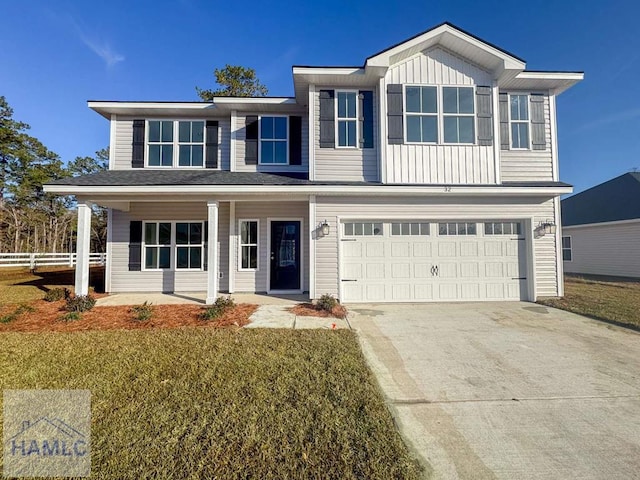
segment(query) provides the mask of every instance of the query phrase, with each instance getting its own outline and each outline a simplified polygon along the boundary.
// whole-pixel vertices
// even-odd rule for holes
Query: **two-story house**
[[[485,300],[534,300],[539,296],[563,295],[560,225],[559,196],[572,191],[569,185],[559,182],[556,131],[556,96],[582,79],[583,73],[527,71],[523,60],[446,22],[365,59],[364,66],[346,67],[293,66],[294,98],[217,98],[212,102],[141,102],[89,101],[89,107],[110,121],[111,134],[109,171],[47,184],[47,191],[78,198],[78,256],[76,292],[87,293],[90,203],[109,208],[106,291],[206,292],[209,303],[221,292],[308,293],[312,299],[329,292],[344,302],[379,302]]]

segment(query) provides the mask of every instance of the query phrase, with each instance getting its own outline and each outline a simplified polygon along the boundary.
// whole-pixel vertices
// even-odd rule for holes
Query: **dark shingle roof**
[[[565,199],[561,202],[562,222],[564,226],[598,223],[633,219],[640,218],[640,172],[630,172],[593,187],[585,191]]]

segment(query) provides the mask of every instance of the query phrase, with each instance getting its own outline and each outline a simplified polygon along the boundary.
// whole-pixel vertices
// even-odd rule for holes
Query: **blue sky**
[[[228,63],[253,67],[273,95],[292,96],[291,65],[361,65],[367,56],[446,20],[525,59],[530,70],[585,70],[585,80],[558,97],[558,110],[561,180],[574,184],[576,192],[640,166],[640,37],[637,24],[640,8],[638,1],[531,0],[525,1],[492,0],[390,1],[302,1],[290,2],[190,0],[111,0],[107,2],[22,0],[17,2],[2,0],[3,34],[0,43],[0,95],[6,96],[17,118],[32,125],[32,133],[67,162],[79,155],[89,155],[108,145],[108,122],[86,107],[86,100],[198,100],[194,87],[213,87],[213,69]]]

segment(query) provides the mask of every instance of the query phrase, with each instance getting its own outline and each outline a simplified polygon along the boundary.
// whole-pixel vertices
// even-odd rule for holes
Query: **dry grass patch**
[[[92,393],[92,478],[206,478],[229,479],[249,478],[270,479],[301,478],[378,479],[417,479],[422,474],[401,440],[361,352],[355,334],[349,331],[312,331],[185,328],[187,329],[60,333],[0,333],[0,389],[90,389]]]
[[[540,299],[539,303],[607,321],[631,326],[635,328],[640,328],[640,282],[633,282],[592,280],[578,277],[565,277],[565,296],[561,298],[548,298]]]
[[[290,312],[298,316],[308,316],[324,318],[333,318],[342,319],[346,318],[347,314],[346,308],[339,304],[334,307],[329,311],[321,308],[314,304],[308,303],[301,303],[287,309]]]

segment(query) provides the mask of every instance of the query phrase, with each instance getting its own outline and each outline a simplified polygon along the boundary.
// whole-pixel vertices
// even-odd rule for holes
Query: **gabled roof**
[[[640,219],[640,172],[629,172],[561,201],[562,221],[564,226],[580,225],[636,219]]]

